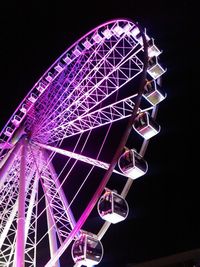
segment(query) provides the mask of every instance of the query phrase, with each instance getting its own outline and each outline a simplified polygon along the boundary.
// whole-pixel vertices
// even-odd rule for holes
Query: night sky
[[[0,78],[1,82],[0,97],[0,128],[2,128],[24,97],[49,66],[74,42],[90,30],[102,23],[115,18],[128,18],[139,23],[154,38],[157,45],[163,52],[160,57],[160,62],[168,70],[163,76],[162,85],[167,94],[167,98],[160,105],[157,120],[161,126],[161,132],[151,140],[145,157],[149,166],[148,174],[135,181],[127,197],[130,210],[128,218],[120,224],[114,225],[110,228],[102,240],[105,252],[104,258],[99,266],[113,266],[122,267],[129,263],[135,263],[157,258],[200,247],[200,225],[199,212],[200,208],[199,195],[199,156],[198,152],[199,136],[198,97],[199,85],[196,81],[198,77],[198,51],[197,47],[198,33],[196,7],[192,5],[192,1],[135,1],[131,0],[113,1],[95,1],[91,4],[84,1],[61,1],[28,1],[24,4],[11,1],[4,5],[0,4],[0,24],[1,40],[0,44],[1,62]]]

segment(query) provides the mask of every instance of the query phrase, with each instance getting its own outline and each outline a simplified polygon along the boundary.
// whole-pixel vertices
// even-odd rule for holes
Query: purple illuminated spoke
[[[87,77],[87,81],[86,84],[82,84],[82,82],[75,87],[73,91],[74,96],[73,94],[68,95],[54,112],[53,110],[51,116],[47,116],[46,120],[43,121],[41,126],[38,122],[38,130],[33,132],[33,140],[35,134],[37,141],[40,133],[45,133],[49,132],[49,129],[54,129],[58,126],[62,126],[62,124],[69,124],[75,119],[86,114],[90,113],[90,110],[93,109],[100,103],[118,90],[141,72],[142,68],[142,62],[136,56],[132,56],[132,57],[125,60],[120,67],[120,63],[117,68],[110,66],[107,70],[109,74],[106,74],[106,76],[100,75],[98,77],[95,70],[95,76]],[[78,92],[76,91],[81,92],[77,95],[74,94]],[[63,108],[60,111],[60,105]],[[106,69],[105,63],[103,68]],[[57,112],[59,109],[59,113]]]
[[[87,157],[83,155],[72,152],[58,148],[43,144],[37,143],[36,143],[38,146],[48,150],[65,156],[71,158],[78,160],[91,165],[94,166],[108,170],[107,169],[109,168],[109,164],[93,158]],[[126,176],[126,175],[116,170],[114,170],[114,172],[121,175]]]
[[[119,120],[125,119],[131,115],[134,105],[134,101],[133,101],[135,96],[131,96],[127,98],[116,102],[112,104],[93,112],[87,114],[82,116],[80,116],[69,122],[64,122],[56,127],[56,126],[52,129],[48,129],[42,132],[42,134],[38,134],[36,140],[43,140],[42,136],[45,138],[46,135],[51,136],[50,140],[58,141],[62,138],[66,138],[86,131],[112,123]]]
[[[100,99],[100,93],[105,94],[109,89],[110,86],[110,91],[117,90],[113,87],[116,87],[116,82],[112,80],[115,79],[116,75],[113,75],[115,69],[119,69],[120,65],[124,65],[123,61],[125,52],[126,51],[127,60],[128,60],[141,50],[141,47],[135,49],[137,43],[130,38],[126,37],[120,39],[115,37],[111,40],[105,41],[101,46],[97,43],[95,50],[93,46],[90,52],[91,56],[89,58],[87,53],[84,52],[79,61],[78,67],[76,70],[76,76],[65,75],[65,82],[67,85],[64,89],[69,92],[65,100],[59,104],[54,111],[55,113],[59,108],[59,116],[61,115],[60,108],[65,112],[67,111],[74,110],[74,102],[78,101],[84,103],[86,98],[93,97],[96,93]],[[89,99],[87,109],[91,108],[92,104]],[[54,114],[51,118],[46,119],[47,120],[42,123],[50,121],[52,117],[55,120]],[[98,93],[97,87],[100,88]],[[140,69],[142,64],[140,61]],[[139,58],[137,63],[139,65]],[[102,83],[106,80],[105,84]],[[110,79],[110,85],[108,84]],[[92,102],[95,100],[93,98]],[[125,43],[124,38],[126,41]],[[129,70],[130,72],[130,65]]]

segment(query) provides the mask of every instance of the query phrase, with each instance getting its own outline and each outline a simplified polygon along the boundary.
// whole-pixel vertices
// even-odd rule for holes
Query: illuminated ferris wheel
[[[125,199],[134,179],[146,174],[148,165],[144,157],[149,140],[160,131],[160,126],[155,119],[159,103],[167,96],[160,86],[160,78],[166,70],[159,63],[159,56],[161,52],[150,37],[141,29],[139,25],[127,19],[116,19],[105,23],[95,28],[86,34],[65,51],[44,74],[33,87],[21,103],[0,133],[0,267],[42,267],[57,267],[67,266],[66,256],[70,256],[74,265],[79,266],[89,266],[98,264],[101,260],[103,255],[103,247],[101,240],[111,224],[117,223],[125,219],[128,215],[128,204]],[[93,210],[97,211],[99,222],[91,227],[90,220]]]

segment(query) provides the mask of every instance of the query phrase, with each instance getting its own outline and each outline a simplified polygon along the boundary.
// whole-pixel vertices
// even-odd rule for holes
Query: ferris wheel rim
[[[64,52],[63,53],[46,71],[41,77],[35,85],[31,90],[26,96],[24,99],[24,100],[27,99],[30,94],[35,87],[39,82],[41,80],[42,82],[42,80],[49,71],[50,70],[56,65],[63,56],[64,55],[69,51],[83,40],[92,33],[104,26],[121,21],[125,22],[132,23],[138,27],[139,26],[132,21],[127,19],[116,19],[114,20],[110,20],[104,23],[103,23],[90,31],[80,38]],[[144,146],[149,144],[148,143],[148,142],[145,141],[143,142]],[[19,109],[23,102],[24,101],[22,101],[19,106],[16,110],[18,110]],[[4,130],[4,129],[6,126],[2,129]],[[146,71],[145,69],[144,73]],[[125,192],[128,193],[128,192],[129,191]],[[36,100],[37,101],[39,98]],[[100,195],[100,190],[99,193]],[[107,229],[106,230],[107,232]]]

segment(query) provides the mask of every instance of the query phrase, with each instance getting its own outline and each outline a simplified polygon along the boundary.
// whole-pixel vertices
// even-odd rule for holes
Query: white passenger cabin
[[[148,101],[154,106],[156,105],[166,98],[166,93],[162,90],[161,86],[159,86],[155,80],[153,80],[150,82],[148,81],[145,87],[145,91],[143,95],[146,100]]]
[[[140,134],[143,138],[147,140],[159,133],[161,128],[159,124],[150,116],[148,112],[142,112],[138,114],[134,121],[133,126],[134,130]]]
[[[121,155],[118,161],[118,166],[121,172],[131,179],[135,179],[140,177],[144,175],[147,172],[148,168],[147,162],[133,149],[128,149]]]
[[[128,204],[124,198],[115,192],[114,191],[106,190],[106,191],[103,196],[99,199],[97,207],[98,211],[99,214],[102,219],[105,220],[114,224],[119,222],[123,220],[127,217],[129,210]]]
[[[103,255],[103,247],[100,241],[96,236],[90,233],[84,232],[82,233],[81,233],[78,239],[73,243],[71,252],[74,262],[80,264],[80,265],[89,266],[97,265],[101,260]]]
[[[164,69],[163,68],[158,62],[158,61],[157,57],[152,57],[149,62],[149,66],[147,70],[147,71],[152,78],[154,79],[158,79],[158,78],[167,71]]]

